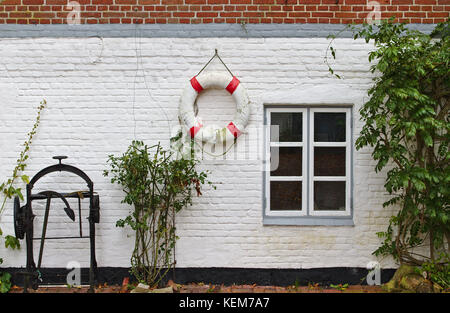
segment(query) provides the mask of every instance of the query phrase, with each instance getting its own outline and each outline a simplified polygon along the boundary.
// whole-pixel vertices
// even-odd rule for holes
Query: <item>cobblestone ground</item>
[[[344,288],[313,285],[307,286],[290,286],[286,287],[274,286],[246,285],[234,285],[230,286],[206,284],[194,284],[180,285],[169,282],[175,293],[381,293],[384,291],[378,286],[352,285]],[[34,291],[30,289],[29,293],[87,293],[89,288],[85,286],[81,287],[53,286],[47,287],[43,286]],[[95,287],[95,293],[128,293],[132,287],[125,283],[121,286],[117,285],[103,285]],[[9,293],[22,293],[24,288],[14,286]]]

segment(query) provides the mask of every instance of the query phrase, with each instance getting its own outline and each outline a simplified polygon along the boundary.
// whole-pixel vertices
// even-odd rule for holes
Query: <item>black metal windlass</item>
[[[97,271],[97,264],[95,254],[95,223],[99,223],[100,216],[99,197],[94,191],[93,183],[86,173],[76,167],[62,163],[62,160],[67,159],[67,156],[56,156],[52,158],[59,161],[59,163],[45,168],[38,172],[30,181],[26,187],[27,202],[24,206],[20,207],[20,201],[17,196],[14,200],[14,225],[17,239],[26,239],[27,255],[26,272],[24,272],[25,278],[24,292],[27,292],[30,284],[33,289],[37,289],[40,278],[40,273],[39,269],[41,268],[45,240],[52,239],[69,239],[90,238],[90,269],[89,276],[90,292],[94,291],[94,283]],[[60,199],[65,205],[64,211],[69,218],[74,222],[76,218],[76,213],[70,206],[67,198],[78,198],[79,236],[70,236],[46,237],[50,208],[52,199]],[[34,185],[43,177],[54,172],[70,172],[82,178],[87,184],[88,190],[84,191],[76,191],[68,193],[60,193],[52,190],[44,191],[34,194],[32,192]],[[45,211],[41,238],[36,238],[33,235],[33,223],[35,215],[33,213],[32,202],[36,200],[47,200]],[[89,223],[89,236],[83,236],[82,228],[81,209],[81,200],[86,198],[90,200],[88,221]],[[33,240],[40,240],[40,248],[39,253],[38,266],[36,267],[33,256]]]

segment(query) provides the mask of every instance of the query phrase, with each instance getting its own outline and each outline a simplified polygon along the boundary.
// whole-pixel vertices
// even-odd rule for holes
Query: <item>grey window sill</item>
[[[317,216],[311,217],[312,216],[304,217],[283,217],[267,216],[263,216],[263,225],[267,226],[274,225],[281,225],[304,226],[354,226],[353,218],[351,216],[347,217],[315,217]]]

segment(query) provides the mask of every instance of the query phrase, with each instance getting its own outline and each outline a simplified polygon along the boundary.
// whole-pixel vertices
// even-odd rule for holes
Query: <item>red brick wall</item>
[[[80,20],[81,24],[130,23],[178,23],[187,24],[210,23],[355,23],[362,23],[373,9],[368,7],[369,0],[78,0],[80,7]],[[0,24],[65,24],[68,13],[73,9],[67,8],[68,0],[0,0]],[[444,21],[449,17],[450,5],[450,0],[378,0],[382,19],[396,15],[398,21],[416,23],[436,23]]]

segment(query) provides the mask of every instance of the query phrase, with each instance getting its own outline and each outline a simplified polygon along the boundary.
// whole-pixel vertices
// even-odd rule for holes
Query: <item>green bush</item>
[[[163,149],[160,144],[150,147],[139,141],[133,141],[126,152],[121,157],[109,156],[110,169],[104,172],[105,176],[112,175],[111,182],[122,186],[125,196],[122,202],[134,206],[131,214],[117,222],[118,227],[130,226],[135,232],[135,245],[131,259],[131,272],[138,280],[151,286],[156,286],[173,265],[173,253],[177,237],[175,231],[175,214],[185,207],[192,204],[193,192],[200,196],[202,185],[211,182],[206,181],[207,173],[196,171],[197,161],[192,158],[188,159],[184,158],[176,159],[171,152]]]
[[[416,272],[419,274],[423,274],[425,272],[428,279],[445,289],[450,289],[450,258],[449,254],[442,253],[439,258],[433,261],[433,260],[425,262],[421,266],[416,268]]]

